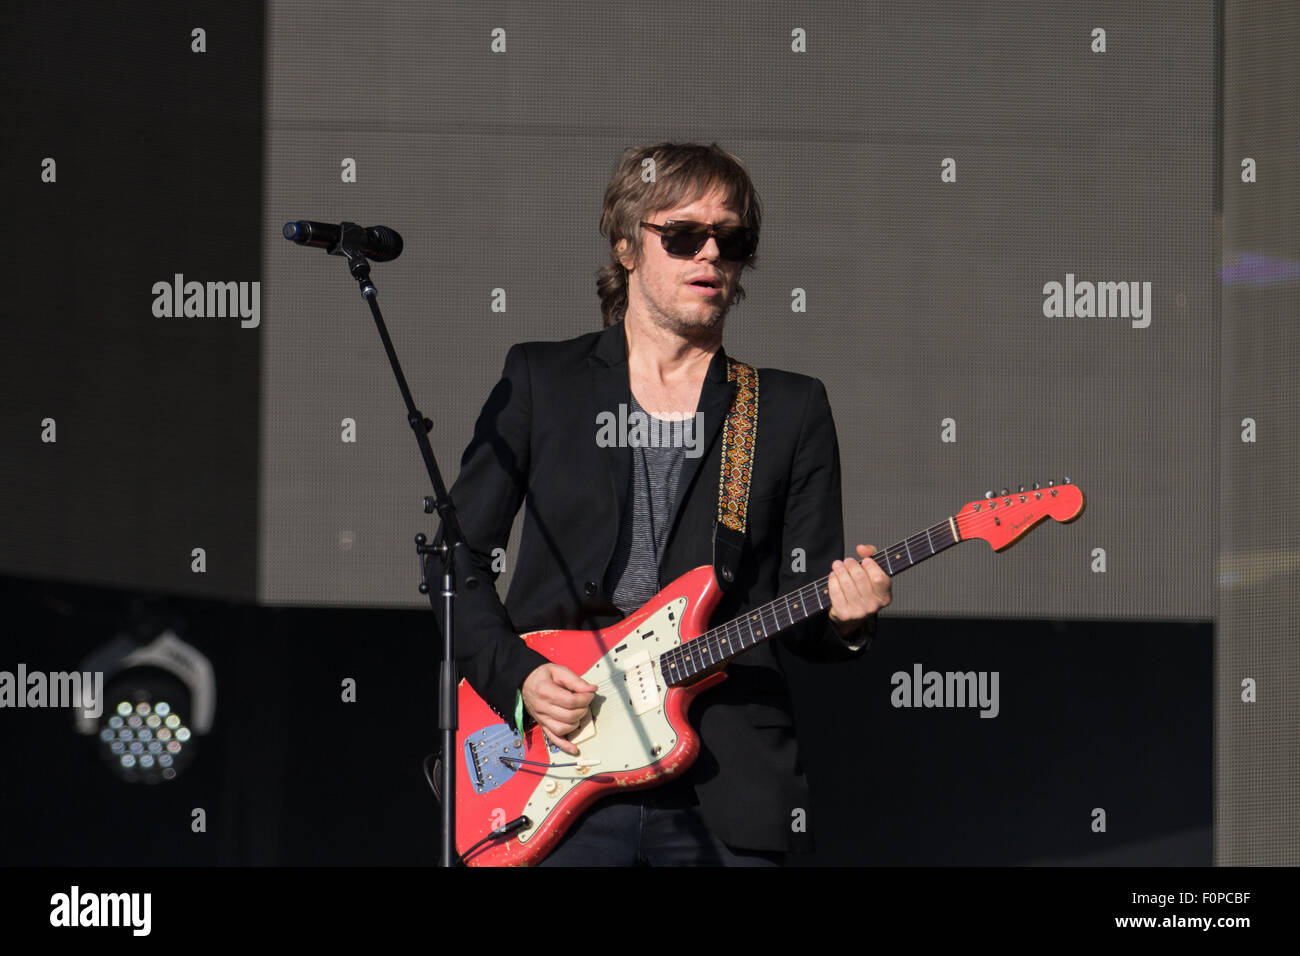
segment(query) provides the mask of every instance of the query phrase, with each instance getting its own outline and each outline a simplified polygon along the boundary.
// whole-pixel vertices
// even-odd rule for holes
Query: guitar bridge
[[[476,793],[482,794],[498,788],[517,772],[507,758],[522,758],[524,754],[523,742],[512,729],[504,724],[496,724],[487,727],[464,741],[463,754],[469,776]]]

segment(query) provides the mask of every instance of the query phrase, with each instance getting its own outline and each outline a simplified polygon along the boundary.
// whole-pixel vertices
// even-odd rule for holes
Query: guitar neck
[[[793,627],[810,617],[830,608],[829,576],[825,576],[791,593],[774,599],[661,655],[661,671],[667,686],[684,683]],[[961,540],[954,520],[950,518],[873,555],[871,559],[891,577],[949,548]]]

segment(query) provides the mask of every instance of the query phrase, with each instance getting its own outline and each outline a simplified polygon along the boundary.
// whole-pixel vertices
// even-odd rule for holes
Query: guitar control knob
[[[554,794],[559,787],[559,782],[553,778],[548,778],[544,783],[543,788],[547,794]]]

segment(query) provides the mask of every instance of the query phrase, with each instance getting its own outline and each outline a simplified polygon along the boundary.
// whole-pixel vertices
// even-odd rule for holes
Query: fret
[[[932,540],[929,528],[926,531],[927,542],[930,548],[932,556],[937,553]]]
[[[885,559],[888,573],[892,576],[894,573],[891,562],[889,558],[888,552],[885,552]]]
[[[788,611],[790,615],[792,623],[805,618],[803,589],[802,588],[794,594],[799,599],[791,604],[788,595],[786,600]]]
[[[774,615],[777,619],[778,627],[782,629],[792,626],[795,622],[790,607],[788,596],[783,596],[774,603]],[[784,610],[786,618],[786,623],[781,625],[779,612]]]
[[[906,538],[903,543],[908,557],[909,566],[913,565],[916,563],[912,556],[910,551],[910,547]]]
[[[783,600],[782,598],[772,600],[769,605],[772,611],[772,618],[775,623],[774,630],[778,632],[789,628],[793,622],[789,617],[788,613],[783,624],[781,615]]]

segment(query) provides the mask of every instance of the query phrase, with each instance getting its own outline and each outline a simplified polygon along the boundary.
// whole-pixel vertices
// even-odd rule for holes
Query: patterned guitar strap
[[[740,567],[746,528],[747,508],[756,442],[759,392],[758,370],[746,364],[728,359],[727,380],[738,384],[723,430],[717,521],[715,526],[713,551],[715,578],[724,592],[735,579]]]

